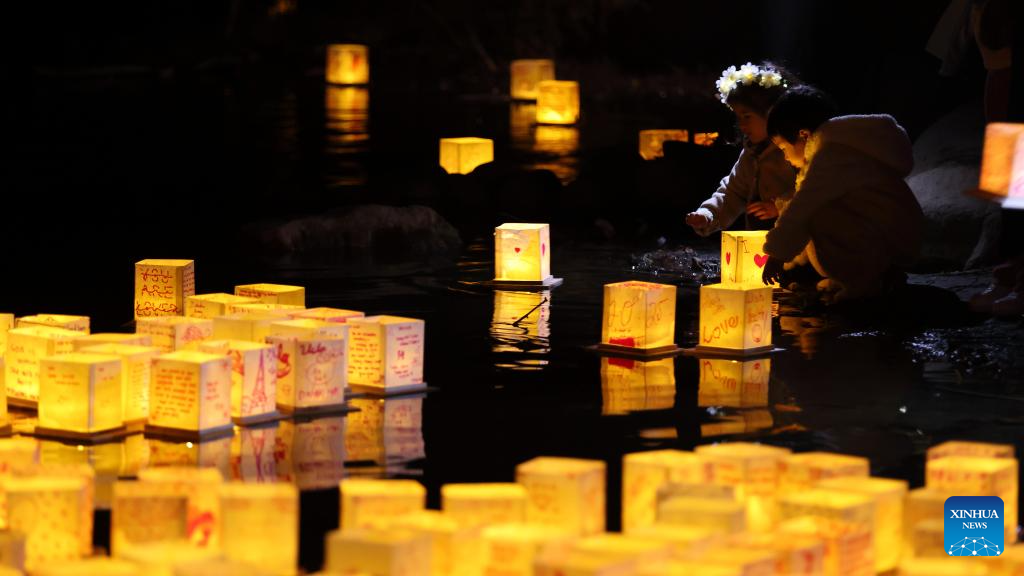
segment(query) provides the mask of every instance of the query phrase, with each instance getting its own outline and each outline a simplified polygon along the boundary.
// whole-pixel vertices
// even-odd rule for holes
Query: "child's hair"
[[[814,131],[825,122],[837,115],[838,109],[832,99],[822,91],[807,85],[803,85],[786,91],[775,103],[770,110],[767,121],[767,130],[769,137],[779,136],[791,143],[798,141],[799,131],[803,129]]]
[[[742,74],[747,67],[753,67],[755,77],[748,81],[741,80],[733,82],[730,88],[723,93],[723,100],[729,107],[739,104],[746,106],[765,118],[774,103],[786,90],[799,85],[800,81],[796,76],[781,66],[769,61],[763,61],[754,67],[749,63],[736,71],[734,66],[723,72],[723,79],[728,78],[731,71],[737,74]],[[721,79],[718,88],[722,92]]]

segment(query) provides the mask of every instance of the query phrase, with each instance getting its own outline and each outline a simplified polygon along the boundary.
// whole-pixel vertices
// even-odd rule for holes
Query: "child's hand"
[[[705,215],[697,212],[690,212],[685,219],[686,224],[696,229],[707,227],[712,220]]]
[[[758,202],[753,202],[747,205],[747,213],[761,220],[768,220],[778,217],[779,213],[777,208],[773,201],[760,201]]]
[[[768,259],[763,267],[762,280],[764,284],[768,285],[781,284],[785,262],[769,255]]]

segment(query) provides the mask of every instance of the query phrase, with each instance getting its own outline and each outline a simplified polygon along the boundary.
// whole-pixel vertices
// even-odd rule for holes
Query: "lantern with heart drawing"
[[[763,248],[767,231],[723,231],[721,249],[721,284],[754,284],[761,285],[761,277],[763,268],[768,258]]]
[[[551,282],[550,260],[550,230],[548,224],[521,223],[505,223],[495,229],[495,281],[506,282],[539,283]]]

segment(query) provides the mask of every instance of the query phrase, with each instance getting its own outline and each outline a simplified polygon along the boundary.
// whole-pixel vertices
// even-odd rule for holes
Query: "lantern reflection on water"
[[[332,84],[367,84],[369,80],[368,46],[356,44],[331,44],[327,48],[326,81]]]
[[[105,510],[111,508],[113,485],[124,469],[124,443],[105,443],[93,445],[75,445],[52,440],[39,440],[39,460],[44,469],[58,469],[62,466],[73,466],[86,467],[94,472],[95,493],[94,504],[96,509]]]
[[[145,454],[145,466],[139,466],[138,470],[148,467],[185,467],[208,468],[216,469],[224,477],[230,477],[230,462],[231,440],[230,436],[196,442],[163,440],[152,438],[145,438],[140,446],[135,447],[140,454]],[[130,441],[143,436],[130,436],[125,443],[126,453],[132,445]]]
[[[675,379],[674,360],[670,358],[646,362],[629,359],[602,357],[600,371],[602,387],[602,415],[618,415],[638,411],[671,409],[675,403]]]
[[[493,352],[502,354],[501,360],[495,367],[517,370],[538,370],[549,363],[544,357],[549,353],[551,290],[533,292],[494,290],[494,310],[490,328]]]
[[[346,462],[351,463],[350,476],[373,476],[400,473],[413,476],[417,471],[407,469],[406,464],[426,457],[422,426],[423,395],[384,399],[376,398],[353,398],[350,404],[355,411],[348,414],[344,438]]]
[[[768,405],[768,398],[771,361],[768,357],[743,361],[729,359],[699,358],[700,367],[698,397],[698,407],[720,406],[738,408],[763,407]]]
[[[579,85],[577,81],[545,80],[537,83],[537,100],[536,119],[539,124],[573,125],[578,121],[580,113]]]
[[[262,426],[260,427],[243,427],[237,428],[234,435],[231,439],[230,452],[230,479],[250,483],[271,483],[277,481],[276,462],[274,452],[276,446],[277,426]]]
[[[369,130],[369,91],[365,88],[348,86],[344,87],[328,86],[326,94],[326,117],[325,154],[332,161],[329,166],[327,176],[330,183],[339,186],[349,186],[365,184],[368,178],[366,163],[363,157],[369,150],[370,135]]]
[[[343,476],[345,459],[345,417],[335,416],[308,421],[286,420],[281,422],[274,440],[273,455],[275,462],[278,479],[283,482],[293,482],[301,490],[315,490],[335,487]]]
[[[512,61],[510,65],[510,92],[513,100],[536,100],[538,96],[538,84],[542,81],[555,79],[555,64],[553,60],[547,59],[521,59]]]

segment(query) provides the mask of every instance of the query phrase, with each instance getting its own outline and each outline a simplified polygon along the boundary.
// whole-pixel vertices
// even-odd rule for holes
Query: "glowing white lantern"
[[[772,288],[768,286],[758,287],[735,285],[714,284],[700,286],[700,307],[698,351],[705,350],[724,354],[749,355],[771,350],[771,312]]]
[[[425,509],[426,493],[425,488],[418,482],[410,480],[385,480],[351,478],[340,481],[341,506],[340,527],[343,531],[372,528],[386,528],[389,522],[400,516]]]
[[[77,352],[43,359],[41,363],[38,432],[56,435],[87,436],[110,432],[123,427],[121,359],[115,356]]]
[[[12,438],[0,438],[0,475],[6,475],[14,468],[29,466],[39,462],[39,444],[37,440],[31,438],[21,437],[14,437]]]
[[[767,358],[740,361],[729,359],[699,358],[700,370],[698,396],[698,407],[719,406],[742,408],[768,406],[769,383],[771,360]]]
[[[22,327],[43,326],[63,329],[81,333],[87,335],[90,333],[90,318],[86,316],[53,314],[40,314],[22,317],[16,319],[16,327]]]
[[[40,362],[42,358],[55,355],[72,353],[73,347],[73,339],[80,337],[83,333],[59,328],[34,326],[30,327],[11,329],[8,333],[8,341],[4,364],[5,374],[5,384],[8,400],[12,405],[35,407],[38,401],[40,373]]]
[[[426,457],[422,428],[422,414],[423,394],[384,399],[380,398],[355,398],[350,401],[353,411],[346,416],[347,425],[345,431],[345,451],[347,461],[375,465],[383,468],[353,469],[353,475],[360,469],[372,474],[382,470],[386,473],[399,473],[405,463]]]
[[[327,53],[326,79],[328,83],[335,84],[360,85],[369,83],[369,71],[368,46],[356,44],[329,44]]]
[[[423,372],[425,337],[425,324],[423,320],[393,316],[371,316],[365,318],[349,320],[351,341],[349,345],[348,382],[356,389],[385,394],[424,389]]]
[[[213,338],[217,340],[242,340],[259,343],[263,343],[266,337],[270,335],[272,324],[283,320],[282,316],[269,313],[238,313],[215,317],[212,321],[213,325]]]
[[[545,80],[537,83],[537,122],[543,124],[571,125],[578,121],[580,113],[579,85],[577,81]]]
[[[301,490],[316,490],[336,487],[344,474],[345,452],[344,439],[346,423],[344,416],[337,416],[306,421],[282,421],[276,437],[273,451],[278,479],[283,482],[292,482]]]
[[[764,251],[764,247],[767,231],[723,231],[721,235],[721,281],[723,285],[742,284],[763,287],[762,276],[763,268],[768,259],[768,255]]]
[[[1001,444],[961,441],[948,441],[929,448],[926,453],[926,461],[951,456],[962,456],[988,458],[1015,458],[1015,447],[1011,444]]]
[[[865,458],[833,453],[821,452],[807,452],[787,456],[781,463],[780,482],[780,493],[801,492],[816,486],[823,480],[831,478],[867,478],[870,473],[870,462]]]
[[[710,483],[736,487],[738,498],[747,505],[748,525],[751,530],[759,531],[769,529],[774,525],[776,513],[776,492],[778,488],[781,461],[791,453],[788,449],[764,445],[738,442],[698,446],[694,451],[707,461]]]
[[[247,427],[239,428],[231,439],[230,456],[231,479],[251,483],[269,483],[276,482],[278,474],[276,464],[275,454],[277,435],[277,427],[264,426],[266,427]]]
[[[628,281],[604,285],[604,310],[602,328],[602,347],[613,347],[652,354],[677,348],[674,342],[676,286],[637,281]]]
[[[875,503],[875,520],[874,524],[876,569],[879,573],[895,569],[898,565],[902,550],[904,502],[908,487],[906,481],[880,478],[846,477],[839,477],[820,481],[819,485],[822,489],[844,491],[871,497]]]
[[[431,539],[427,536],[408,531],[394,530],[383,531],[371,530],[343,530],[329,532],[326,539],[326,551],[325,572],[332,574],[361,574],[417,576],[429,576],[431,572]]]
[[[631,532],[640,527],[652,524],[656,521],[657,499],[659,488],[674,482],[697,483],[706,481],[705,461],[694,453],[675,450],[657,450],[628,454],[623,457],[622,488],[622,528],[624,532]]]
[[[553,60],[547,59],[521,59],[512,61],[510,65],[510,92],[513,100],[536,100],[538,96],[538,84],[543,81],[555,79],[555,64]]]
[[[152,361],[160,354],[160,350],[152,346],[119,344],[98,344],[80,349],[81,352],[95,354],[110,355],[119,357],[121,361],[121,383],[122,403],[125,423],[133,423],[147,420],[149,413],[149,390],[151,385]]]
[[[206,319],[175,316],[140,318],[136,321],[136,333],[143,335],[149,335],[152,339],[152,345],[165,352],[172,352],[178,350],[195,349],[199,342],[210,339],[213,335],[213,321]]]
[[[351,310],[326,307],[317,307],[292,312],[289,314],[292,318],[301,319],[310,319],[325,322],[344,323],[353,318],[360,318],[365,316],[364,312]]]
[[[492,139],[473,137],[460,137],[458,138],[440,138],[440,166],[449,174],[470,174],[476,167],[494,161],[494,144]]]
[[[554,286],[550,265],[550,229],[549,224],[505,223],[495,229],[495,282],[506,282],[538,283]]]
[[[93,333],[77,338],[73,341],[73,350],[77,352],[86,348],[104,345],[118,345],[147,347],[152,346],[152,338],[148,335],[128,333]]]
[[[516,482],[524,486],[528,493],[527,521],[531,523],[553,526],[580,535],[587,535],[605,531],[605,463],[601,461],[567,458],[539,457],[518,465],[516,469]]]
[[[315,336],[307,337],[271,335],[265,341],[275,349],[277,372],[276,404],[279,408],[287,413],[309,411],[329,411],[344,407],[348,357],[346,351],[348,339],[326,336]],[[347,325],[336,324],[332,325],[347,329]]]
[[[260,299],[246,296],[238,296],[226,293],[209,293],[211,294],[194,295],[186,298],[185,315],[189,317],[210,319],[228,314],[228,305],[259,303]]]
[[[1004,199],[1004,203],[1020,206],[1024,205],[1024,124],[1000,123],[989,123],[986,128],[979,185],[982,192]]]
[[[510,576],[535,576],[534,566],[536,558],[546,547],[564,545],[579,535],[554,526],[530,524],[503,524],[486,527],[483,531],[486,564],[484,574],[500,574]]]
[[[83,518],[88,502],[86,481],[82,478],[70,477],[37,476],[4,478],[1,483],[5,494],[5,506],[8,529],[26,534],[26,567],[31,571],[47,562],[62,560],[73,560],[82,557]],[[88,511],[91,519],[91,506]]]
[[[441,487],[442,509],[445,514],[451,516],[462,526],[477,528],[489,525],[526,522],[527,492],[523,486],[513,483],[472,483],[470,484],[446,484]]]
[[[626,414],[631,412],[669,409],[674,406],[676,385],[675,381],[674,360],[670,358],[645,362],[626,358],[602,357],[600,371],[602,386],[602,415]]]
[[[1016,459],[1008,458],[989,458],[950,456],[926,461],[926,487],[951,492],[959,496],[998,496],[1004,501],[1004,523],[1007,541],[1015,541],[1018,512],[1018,463]]]
[[[215,468],[155,467],[141,470],[138,477],[141,482],[157,485],[169,493],[185,496],[188,501],[187,518],[187,539],[193,546],[217,550],[219,546],[220,502],[219,491],[222,484],[222,474]],[[139,545],[132,548],[138,549]]]
[[[186,298],[195,294],[194,260],[148,259],[135,263],[135,305],[134,318],[157,316],[180,316],[184,314]]]
[[[212,354],[227,355],[231,360],[231,418],[242,424],[256,423],[273,419],[278,415],[276,408],[278,361],[277,350],[273,345],[239,340],[216,340],[204,342],[200,346],[200,351]]]
[[[160,356],[153,360],[152,382],[150,392],[150,412],[147,430],[172,434],[180,434],[195,438],[211,436],[231,430],[230,408],[231,404],[231,360],[224,356],[192,351],[179,351]]]
[[[255,298],[264,303],[292,305],[293,306],[305,306],[305,288],[298,286],[263,283],[258,284],[242,285],[235,286],[235,295]]]
[[[688,142],[689,138],[687,130],[672,129],[652,129],[639,131],[639,154],[645,160],[652,160],[664,156],[664,142],[669,141]]]
[[[299,510],[298,493],[294,485],[286,484],[252,484],[230,483],[222,486],[220,524],[221,548],[226,558],[262,567],[275,574],[283,575],[296,573],[298,556]]]
[[[138,545],[159,542],[183,541],[188,539],[188,496],[180,490],[175,490],[162,483],[127,481],[119,481],[114,484],[111,518],[111,551],[113,555],[120,556],[128,549]]]

